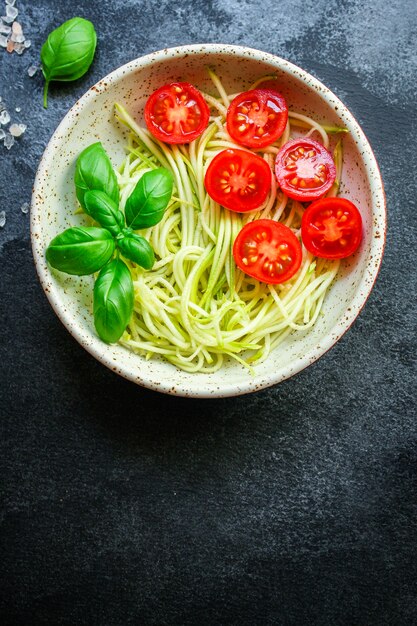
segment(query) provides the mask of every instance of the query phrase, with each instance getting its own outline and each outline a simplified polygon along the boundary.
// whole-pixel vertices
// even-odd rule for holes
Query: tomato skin
[[[285,282],[295,275],[299,269],[302,261],[302,248],[292,230],[283,224],[270,219],[260,219],[247,223],[238,234],[233,245],[233,253],[236,264],[245,273],[260,281],[270,284],[277,284]]]
[[[255,89],[241,93],[235,97],[228,108],[226,120],[227,131],[233,140],[239,144],[252,148],[262,148],[275,142],[284,132],[288,118],[288,108],[284,98],[278,91],[263,89]]]
[[[354,204],[347,199],[335,197],[331,197],[318,200],[309,205],[303,214],[301,228],[302,241],[305,247],[317,257],[336,259],[346,258],[357,250],[362,240],[362,220],[360,212]]]
[[[246,212],[254,210],[261,206],[266,199],[271,186],[272,176],[271,170],[267,162],[259,156],[245,150],[235,149],[228,149],[221,152],[214,157],[207,168],[204,181],[207,192],[212,199],[224,207],[237,212]]]
[[[183,144],[191,142],[200,136],[208,125],[210,113],[209,108],[201,93],[191,84],[184,82],[168,83],[157,89],[148,99],[145,105],[144,118],[149,131],[160,141],[171,144]]]
[[[281,148],[277,155],[275,165],[275,171],[278,182],[283,192],[290,197],[301,202],[310,202],[323,196],[333,184],[336,176],[336,168],[331,154],[322,144],[309,138],[301,138],[289,141]]]

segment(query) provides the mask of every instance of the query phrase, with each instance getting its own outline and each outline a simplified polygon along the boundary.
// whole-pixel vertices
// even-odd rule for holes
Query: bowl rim
[[[326,85],[298,66],[276,55],[244,46],[214,43],[203,43],[162,49],[137,58],[111,71],[80,97],[64,116],[48,142],[39,163],[32,192],[30,220],[30,234],[36,270],[43,289],[55,313],[74,338],[93,356],[105,366],[129,380],[146,388],[167,394],[199,398],[215,398],[236,396],[261,390],[277,384],[293,376],[315,362],[340,340],[359,315],[372,290],[380,269],[385,248],[387,223],[386,200],[382,178],[376,158],[368,140],[352,113]],[[350,303],[350,308],[320,340],[318,344],[295,362],[280,369],[279,373],[271,373],[260,381],[250,377],[238,384],[225,384],[216,389],[191,388],[184,384],[173,385],[172,380],[161,381],[136,375],[127,364],[119,363],[115,366],[114,357],[106,353],[106,347],[111,348],[92,333],[89,337],[63,304],[59,290],[50,280],[50,270],[37,249],[36,242],[41,230],[41,221],[37,219],[42,203],[37,204],[38,189],[45,177],[48,163],[53,156],[55,140],[69,129],[80,112],[92,101],[122,76],[161,61],[192,54],[208,54],[225,54],[258,60],[269,64],[299,80],[301,78],[332,106],[337,105],[340,113],[350,122],[362,151],[362,157],[370,186],[373,208],[377,203],[378,211],[372,213],[374,231],[379,228],[380,238],[372,237],[369,256],[373,263],[368,262]],[[197,373],[188,376],[204,376]]]

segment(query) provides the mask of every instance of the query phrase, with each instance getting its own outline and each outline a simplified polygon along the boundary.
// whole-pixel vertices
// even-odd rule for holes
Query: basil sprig
[[[133,313],[134,299],[134,288],[131,273],[127,264],[121,259],[120,255],[148,271],[155,262],[154,250],[146,238],[132,231],[156,225],[162,218],[170,200],[173,187],[173,177],[169,171],[161,168],[144,173],[127,200],[124,215],[119,206],[119,192],[116,175],[101,142],[96,142],[81,152],[77,160],[75,175],[76,196],[84,210],[99,226],[69,228],[54,238],[46,250],[46,259],[52,267],[68,274],[83,275],[99,272],[93,294],[94,324],[99,337],[109,343],[117,342],[122,335]]]
[[[48,89],[50,81],[73,81],[83,76],[89,68],[93,60],[96,48],[97,38],[93,24],[88,20],[78,17],[74,17],[61,25],[50,33],[41,50],[42,70],[45,78],[44,93],[44,107],[47,108],[47,101]]]

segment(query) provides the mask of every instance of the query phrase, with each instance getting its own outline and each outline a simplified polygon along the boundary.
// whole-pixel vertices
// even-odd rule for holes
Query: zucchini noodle
[[[290,227],[299,239],[303,206],[283,194],[278,187],[274,176],[269,196],[257,211],[242,214],[224,209],[211,199],[204,188],[204,176],[211,158],[226,148],[246,149],[233,143],[226,130],[225,117],[230,99],[217,75],[210,69],[209,74],[219,96],[203,94],[212,111],[208,127],[200,137],[188,145],[169,145],[159,142],[145,129],[139,126],[120,104],[115,105],[116,118],[130,129],[127,145],[127,156],[118,171],[122,210],[141,175],[160,166],[169,169],[174,177],[174,192],[161,222],[141,233],[154,248],[156,261],[151,271],[146,271],[126,259],[133,277],[135,293],[134,313],[120,343],[148,359],[162,357],[184,371],[210,373],[219,369],[227,359],[234,359],[254,373],[254,365],[263,361],[291,333],[302,333],[311,328],[321,313],[326,293],[338,271],[339,261],[315,258],[303,247],[303,261],[297,274],[287,283],[275,285],[265,284],[243,273],[235,264],[232,251],[233,243],[240,229],[249,221],[266,218],[280,221]],[[276,152],[293,134],[297,125],[309,135],[316,131],[325,147],[329,146],[329,138],[325,128],[309,117],[291,112],[283,137],[271,145],[257,151],[273,169]],[[337,165],[337,183],[331,193],[337,193],[342,161],[340,144]]]

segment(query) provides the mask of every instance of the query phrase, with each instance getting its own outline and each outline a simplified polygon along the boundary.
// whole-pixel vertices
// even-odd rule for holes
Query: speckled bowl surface
[[[50,140],[39,165],[33,192],[31,214],[31,233],[34,257],[41,283],[52,306],[63,323],[80,344],[111,370],[145,387],[166,393],[197,397],[225,397],[256,391],[283,381],[311,364],[336,343],[356,318],[370,293],[381,263],[385,239],[386,219],[383,186],[376,161],[367,139],[353,116],[334,94],[315,78],[287,61],[260,51],[236,46],[213,44],[204,44],[162,50],[137,59],[114,71],[89,90],[69,111]],[[310,115],[319,121],[348,127],[350,134],[344,137],[344,167],[340,195],[349,199],[360,208],[364,225],[364,239],[356,254],[343,262],[337,278],[326,297],[322,315],[312,329],[304,333],[292,334],[264,363],[257,365],[255,377],[237,363],[229,363],[213,374],[188,374],[161,360],[148,361],[119,345],[106,345],[95,333],[92,315],[92,277],[72,277],[52,271],[45,262],[45,250],[51,239],[63,229],[83,223],[83,216],[74,216],[76,199],[73,181],[75,161],[80,151],[94,141],[101,140],[116,167],[124,157],[125,134],[113,118],[113,103],[122,102],[141,124],[144,103],[154,89],[169,81],[187,81],[205,90],[214,91],[205,70],[208,65],[215,68],[230,94],[245,89],[258,77],[273,73],[279,77],[290,109]]]

